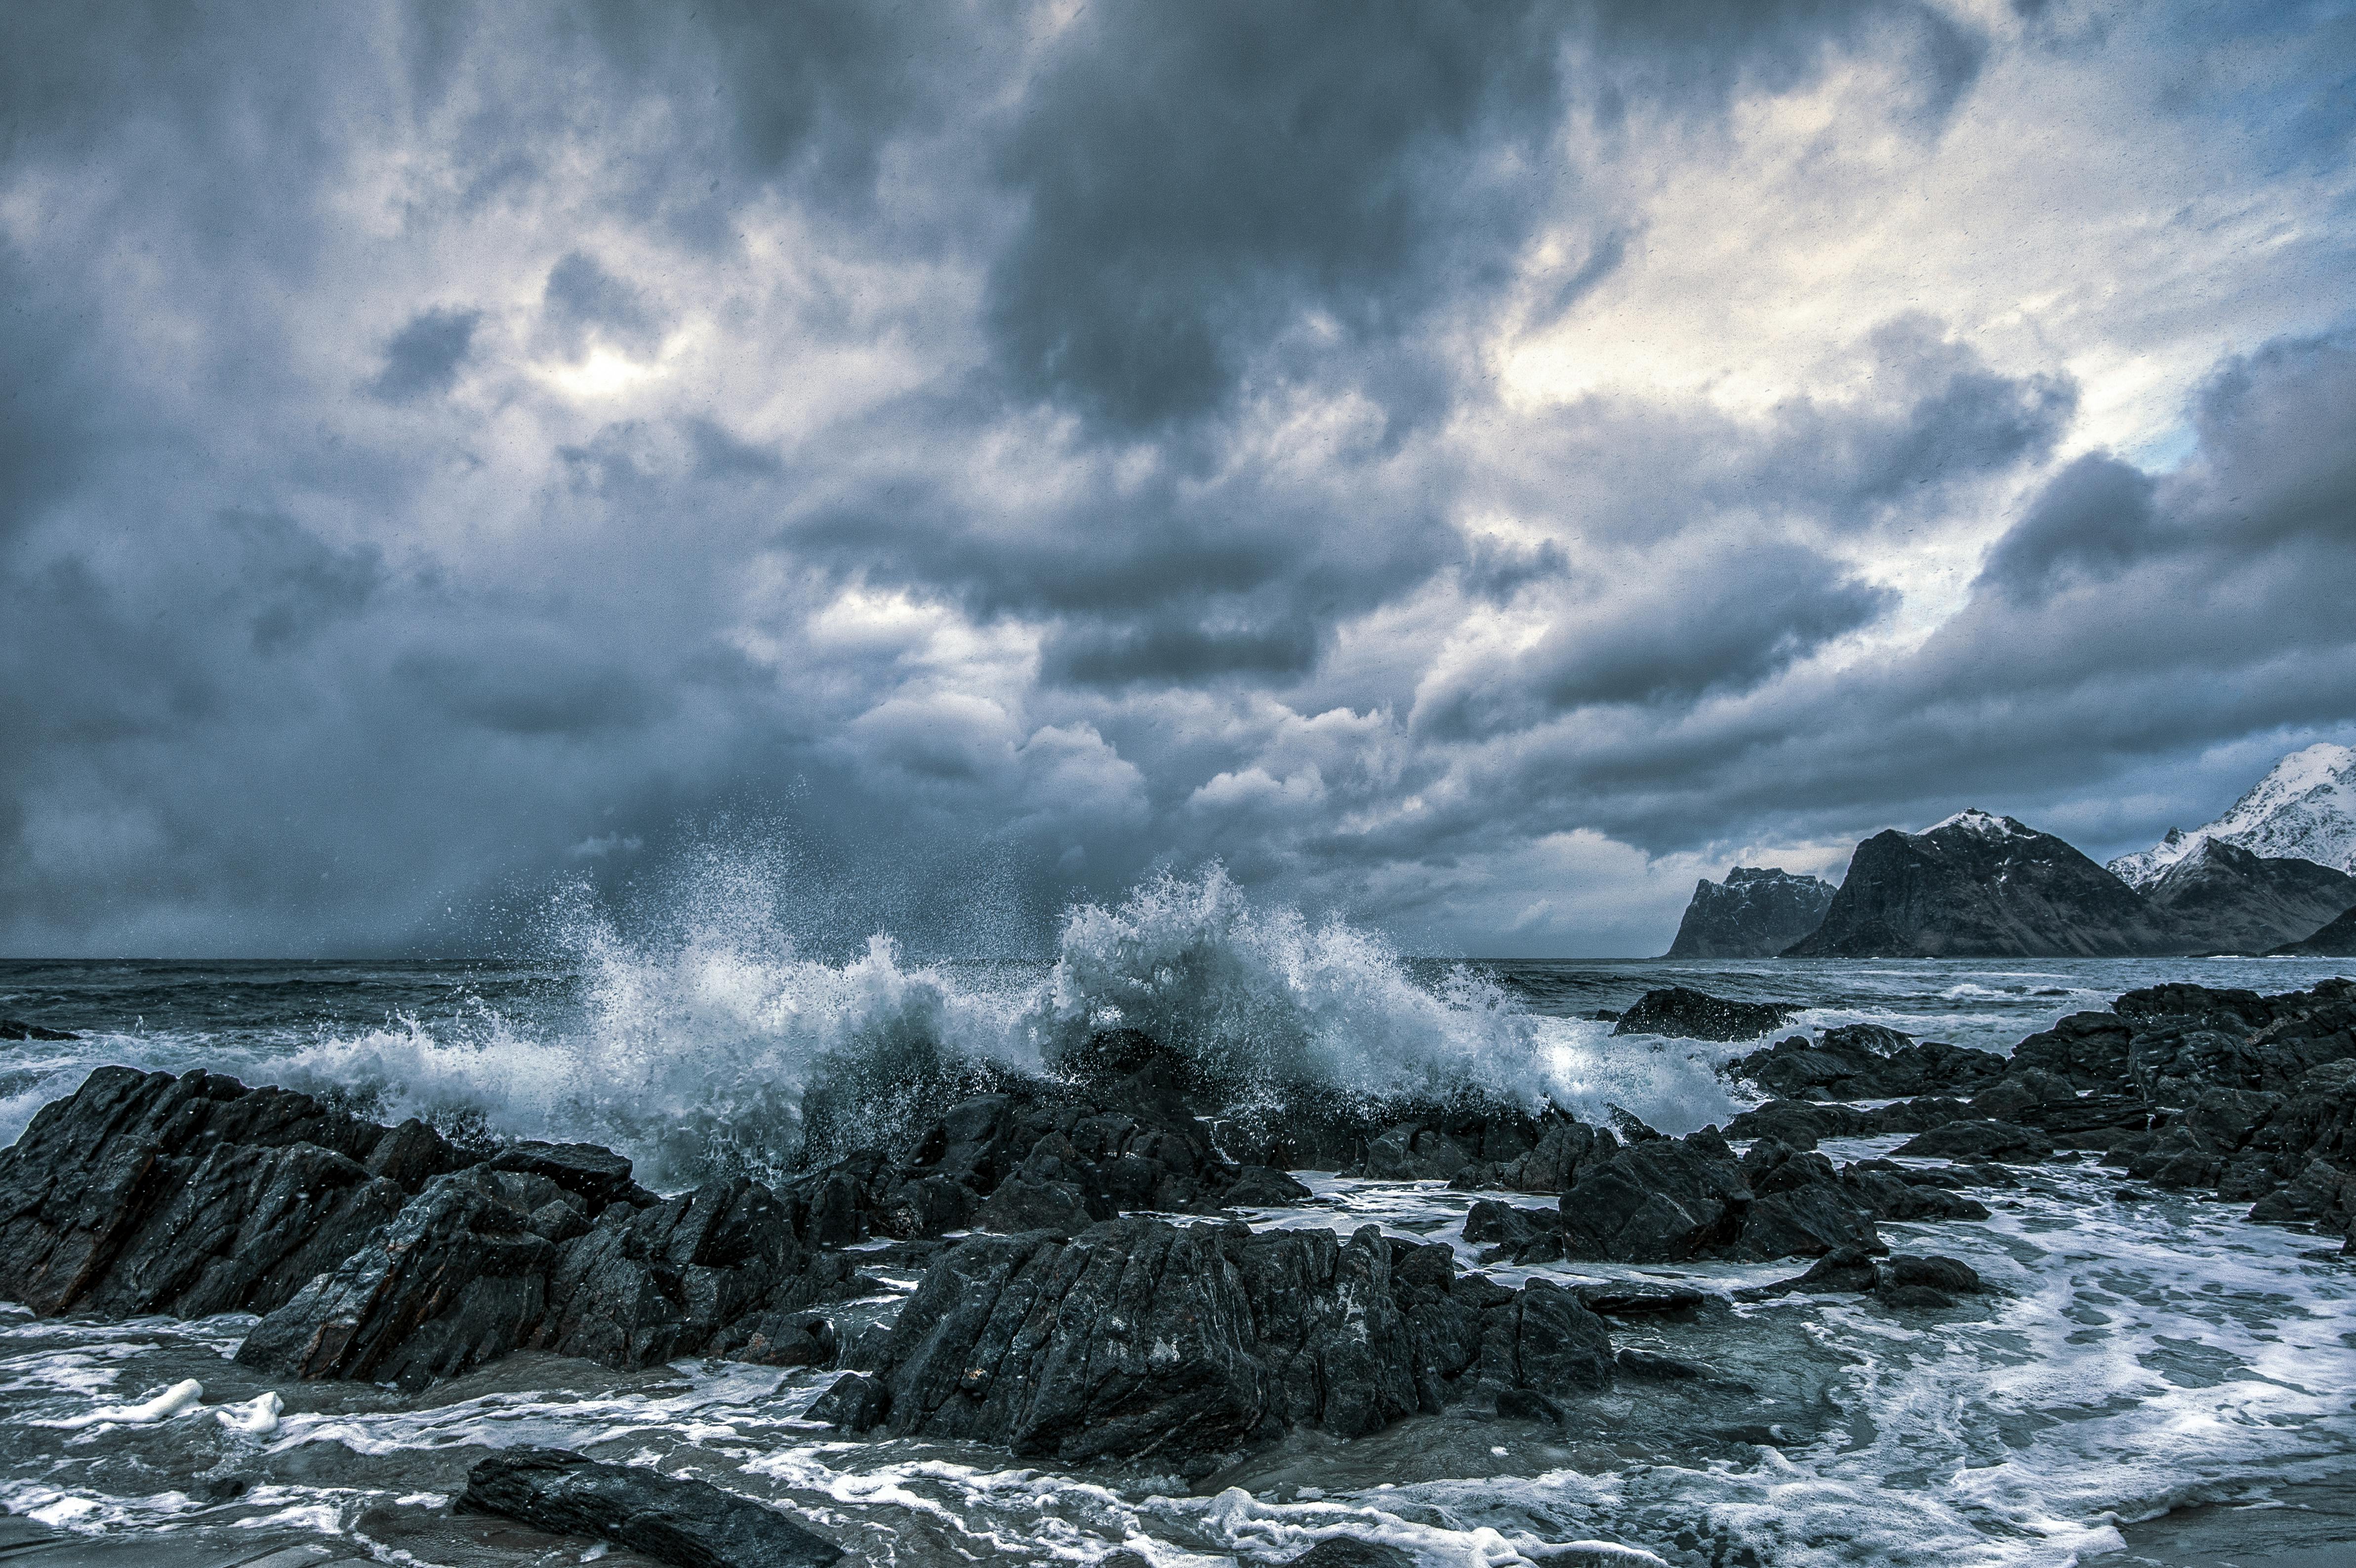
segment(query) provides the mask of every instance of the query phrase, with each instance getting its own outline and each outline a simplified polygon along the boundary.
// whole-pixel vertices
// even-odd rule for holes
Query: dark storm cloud
[[[1538,156],[1559,90],[1550,13],[1533,5],[1389,3],[1348,8],[1233,4],[1091,6],[1055,41],[999,164],[1028,210],[1020,235],[992,267],[987,311],[1013,388],[1034,396],[1062,398],[1119,426],[1145,427],[1219,406],[1257,347],[1318,310],[1348,337],[1398,330],[1443,296],[1488,283],[1535,212],[1520,166]]]
[[[2106,454],[2088,454],[2069,464],[2035,500],[2022,521],[2007,533],[1990,555],[1979,579],[1985,586],[2018,599],[2034,597],[2057,585],[2065,572],[2098,579],[2115,575],[2149,549],[2153,543],[2155,481],[2147,475]]]
[[[1719,148],[1740,110],[1868,66],[1890,74],[1891,134],[1924,144],[1966,109],[1989,43],[1944,9],[1909,4],[930,6],[465,7],[385,5],[29,11],[0,56],[0,938],[22,947],[271,952],[470,941],[481,900],[583,873],[612,890],[724,834],[771,848],[837,935],[885,924],[957,943],[978,881],[996,879],[1009,931],[1154,865],[1218,852],[1241,873],[1413,910],[1575,827],[1671,851],[1778,824],[1840,831],[1962,784],[2045,788],[2201,738],[2319,721],[2348,690],[2329,589],[2346,581],[2348,354],[2336,340],[2290,340],[2224,368],[2195,412],[2197,459],[2174,475],[2094,456],[2041,483],[1959,615],[1909,651],[1857,654],[1896,602],[1870,569],[1895,540],[1968,527],[2046,464],[2079,413],[2067,375],[1991,363],[1959,320],[1845,323],[1852,363],[1762,409],[1690,395],[1508,396],[1499,344],[1610,304],[1649,244],[1641,179],[1598,177],[1598,162]]]
[[[1467,735],[1526,726],[1561,711],[1601,704],[1684,705],[1710,693],[1751,688],[1833,639],[1875,620],[1892,604],[1893,595],[1848,576],[1837,563],[1813,551],[1792,547],[1750,547],[1714,555],[1665,553],[1652,561],[1649,591],[1629,592],[1625,586],[1560,603],[1553,629],[1502,669],[1485,669],[1463,687],[1429,689],[1418,699],[1415,727],[1441,735]]]
[[[420,314],[390,339],[385,347],[383,368],[369,384],[370,394],[387,402],[400,403],[448,392],[469,352],[481,315],[477,311],[434,307]]]

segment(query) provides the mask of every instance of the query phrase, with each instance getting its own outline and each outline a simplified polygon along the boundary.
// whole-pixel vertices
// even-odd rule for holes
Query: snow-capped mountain
[[[2107,869],[2135,888],[2147,888],[2205,841],[2216,839],[2268,858],[2286,857],[2308,860],[2338,870],[2356,872],[2356,752],[2341,744],[2319,743],[2286,756],[2228,811],[2213,822],[2188,833],[2172,827],[2155,848],[2113,859]]]

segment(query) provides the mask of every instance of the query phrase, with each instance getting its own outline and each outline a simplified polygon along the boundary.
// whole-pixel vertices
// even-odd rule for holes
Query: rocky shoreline
[[[2170,1188],[2248,1206],[2252,1221],[2309,1227],[2348,1247],[2356,1204],[2356,984],[2338,979],[2287,996],[2161,985],[2028,1037],[2008,1058],[1857,1025],[1762,1046],[1727,1068],[1771,1097],[1724,1127],[1668,1138],[1623,1115],[1608,1127],[1492,1104],[1344,1106],[1307,1095],[1290,1115],[1225,1116],[1188,1063],[1141,1038],[1101,1037],[1066,1079],[1022,1081],[945,1108],[905,1148],[864,1150],[774,1185],[738,1176],[664,1198],[636,1184],[627,1160],[591,1145],[458,1146],[419,1121],[385,1128],[294,1093],[206,1074],[101,1069],[0,1154],[0,1296],[48,1317],[259,1315],[237,1361],[289,1383],[338,1378],[417,1389],[530,1351],[627,1371],[697,1355],[837,1372],[809,1415],[851,1436],[976,1443],[1059,1466],[1143,1465],[1198,1480],[1295,1433],[1363,1440],[1410,1418],[1466,1407],[1572,1429],[1613,1390],[1727,1385],[1710,1364],[1674,1353],[1676,1326],[1725,1309],[1675,1281],[1568,1287],[1489,1275],[1562,1259],[1654,1264],[1793,1259],[1792,1277],[1751,1292],[1853,1295],[1897,1314],[1954,1312],[1984,1286],[1970,1266],[1933,1253],[1891,1254],[1878,1222],[1973,1222],[2047,1160],[2093,1156],[2116,1173],[2118,1200]],[[1475,1199],[1462,1226],[1473,1267],[1447,1243],[1270,1225],[1269,1215],[1319,1201],[1289,1166],[1555,1200]],[[845,1305],[878,1295],[883,1275],[917,1278],[894,1321],[858,1331]],[[1820,1141],[1905,1134],[1892,1157],[1834,1164]],[[1740,1018],[1707,996],[1659,994],[1643,1017]],[[585,1488],[563,1456],[534,1470]],[[1645,1324],[1647,1347],[1614,1343],[1628,1323]]]

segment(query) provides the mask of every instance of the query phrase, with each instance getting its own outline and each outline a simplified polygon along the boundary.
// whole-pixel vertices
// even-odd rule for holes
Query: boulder
[[[1649,990],[1616,1021],[1612,1035],[1647,1034],[1717,1041],[1730,1041],[1757,1038],[1781,1026],[1803,1008],[1796,1004],[1744,1002],[1719,998],[1688,987],[1674,987]]]
[[[1976,1271],[1961,1260],[1941,1255],[1894,1254],[1881,1261],[1877,1272],[1877,1288],[1886,1290],[1897,1287],[1927,1287],[1950,1296],[1977,1294],[1985,1288]]]
[[[325,1107],[307,1095],[274,1089],[250,1090],[231,1078],[198,1072],[177,1076],[102,1066],[72,1094],[42,1107],[15,1145],[0,1153],[0,1294],[47,1316],[73,1311],[115,1316],[271,1311],[391,1218],[411,1194],[402,1182],[367,1167],[387,1130]],[[425,1170],[455,1158],[441,1145],[437,1155],[411,1163]]]
[[[1160,1456],[1185,1459],[1265,1440],[1297,1426],[1355,1437],[1443,1399],[1462,1378],[1573,1391],[1609,1378],[1610,1348],[1600,1321],[1567,1291],[1515,1292],[1455,1274],[1445,1247],[1387,1243],[1370,1226],[1344,1241],[1323,1230],[1253,1232],[1240,1224],[1179,1226],[1128,1217],[1092,1227],[1066,1241],[1044,1233],[969,1239],[935,1263],[893,1327],[868,1386],[842,1380],[811,1413],[855,1431],[863,1420],[894,1435],[988,1443],[1069,1462]]]
[[[2027,1037],[2015,1047],[2010,1061],[2015,1069],[2038,1069],[2066,1080],[2076,1089],[2118,1093],[2128,1087],[2128,1051],[2132,1032],[2126,1021],[2114,1012],[2083,1011],[2062,1018],[2051,1029]]]
[[[1922,1174],[1886,1159],[1855,1162],[1841,1168],[1840,1182],[1851,1200],[1879,1221],[1902,1221],[1963,1220],[1986,1220],[1990,1211],[1981,1203],[1922,1179]]]
[[[825,1568],[843,1556],[840,1548],[798,1525],[776,1509],[698,1479],[669,1476],[648,1467],[601,1463],[565,1450],[521,1446],[498,1451],[473,1467],[457,1505],[459,1510],[508,1517],[544,1531],[609,1543],[680,1568]]]
[[[78,1040],[80,1037],[73,1032],[51,1029],[19,1019],[0,1018],[0,1041],[65,1042]]]
[[[1645,1280],[1623,1280],[1606,1283],[1580,1284],[1574,1291],[1589,1309],[1603,1317],[1630,1317],[1688,1311],[1697,1308],[1708,1299],[1708,1295],[1697,1287]]]
[[[1671,1262],[1701,1257],[1752,1259],[1815,1254],[1847,1244],[1879,1249],[1871,1217],[1843,1190],[1828,1160],[1762,1138],[1747,1161],[1739,1162],[1713,1129],[1681,1139],[1657,1138],[1632,1145],[1584,1174],[1559,1200],[1566,1255],[1629,1263]]]
[[[1953,1122],[1920,1134],[1893,1152],[1901,1157],[1938,1157],[1960,1161],[1990,1161],[2017,1164],[2032,1163],[2051,1157],[2055,1147],[2051,1139],[2034,1129],[1996,1121],[1976,1119]]]
[[[1843,1248],[1824,1256],[1801,1275],[1763,1285],[1748,1287],[1734,1292],[1738,1299],[1753,1301],[1772,1299],[1788,1294],[1860,1294],[1874,1291],[1879,1277],[1874,1260],[1860,1248]]]
[[[286,1377],[358,1379],[418,1389],[519,1349],[545,1349],[631,1371],[686,1355],[750,1349],[756,1360],[774,1360],[780,1327],[775,1318],[852,1287],[853,1271],[841,1253],[817,1253],[796,1232],[809,1217],[786,1199],[743,1178],[712,1183],[643,1210],[615,1202],[572,1239],[554,1243],[533,1226],[556,1189],[552,1179],[479,1167],[436,1179],[376,1234],[258,1322],[238,1352],[240,1362]]]
[[[1489,1248],[1482,1255],[1483,1262],[1509,1261],[1518,1265],[1560,1259],[1564,1250],[1562,1218],[1558,1211],[1525,1209],[1485,1199],[1473,1203],[1463,1222],[1462,1232],[1467,1243]]]
[[[1996,1083],[2006,1074],[2007,1060],[1995,1054],[1933,1041],[1918,1042],[1898,1031],[1871,1025],[1850,1025],[1826,1030],[1816,1044],[1796,1036],[1741,1059],[1728,1068],[1736,1076],[1750,1079],[1779,1097],[1796,1101],[1888,1099],[1927,1093],[1971,1094]]]

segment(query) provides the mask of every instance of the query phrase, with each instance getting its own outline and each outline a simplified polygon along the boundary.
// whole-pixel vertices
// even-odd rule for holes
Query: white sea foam
[[[836,1138],[888,1138],[944,1084],[991,1068],[1040,1072],[1098,1029],[1135,1027],[1246,1088],[1306,1080],[1369,1098],[1473,1090],[1535,1106],[1549,1098],[1594,1116],[1615,1105],[1673,1130],[1722,1119],[1730,1105],[1704,1063],[1604,1043],[1601,1032],[1536,1017],[1488,979],[1462,968],[1420,985],[1388,942],[1336,918],[1314,923],[1290,907],[1254,902],[1216,866],[1194,878],[1158,877],[1115,906],[1081,905],[1066,912],[1053,965],[979,966],[914,964],[884,934],[846,963],[806,957],[759,905],[739,908],[716,896],[689,901],[698,915],[664,941],[630,941],[597,912],[568,907],[560,928],[586,979],[577,1016],[552,1024],[492,1017],[461,1034],[411,1022],[303,1045],[274,1067],[283,1082],[347,1096],[380,1117],[415,1114],[505,1135],[592,1138],[631,1154],[648,1180],[691,1181],[718,1160],[774,1171],[798,1153],[816,1095],[836,1084],[827,1115],[864,1116]]]
[[[79,1429],[108,1424],[145,1424],[166,1420],[201,1403],[204,1385],[193,1379],[179,1381],[143,1402],[125,1405],[106,1405],[79,1415],[39,1424],[67,1429]]]

